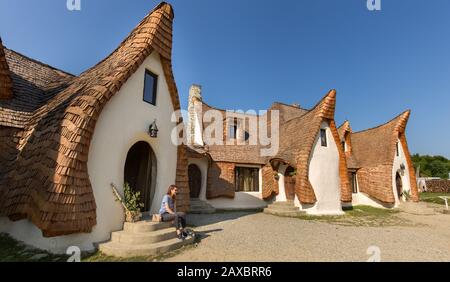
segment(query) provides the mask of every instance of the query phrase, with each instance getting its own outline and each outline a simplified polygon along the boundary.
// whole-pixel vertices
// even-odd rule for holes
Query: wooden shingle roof
[[[8,49],[4,47],[5,56],[7,64],[10,70],[10,74],[12,83],[12,96],[8,99],[0,100],[0,125],[4,126],[22,128],[26,126],[34,111],[43,106],[53,97],[68,86],[73,81],[74,76],[45,64]]]
[[[8,99],[12,98],[12,82],[10,74],[9,67],[6,61],[6,55],[5,57],[4,47],[1,38],[0,39],[0,100],[4,99]]]
[[[356,169],[360,167],[356,157],[353,153],[352,140],[352,132],[353,132],[351,128],[350,123],[347,119],[337,130],[339,136],[340,142],[341,142],[345,141],[348,149],[345,153],[347,167],[351,169]]]
[[[164,72],[175,111],[180,108],[179,100],[171,66],[172,36],[172,23],[174,15],[171,5],[163,2],[156,6],[138,25],[116,50],[103,60],[77,77],[70,78],[64,74],[60,74],[67,86],[53,94],[41,93],[44,97],[44,103],[34,110],[30,109],[30,114],[23,122],[23,133],[17,143],[18,153],[14,160],[0,165],[6,166],[4,174],[0,175],[0,213],[7,216],[12,220],[29,219],[42,230],[44,236],[55,236],[83,232],[89,232],[96,223],[96,205],[87,169],[89,147],[98,117],[108,101],[121,87],[151,53],[156,51],[160,56]],[[9,112],[1,107],[0,115]],[[24,91],[21,95],[33,95],[28,91]],[[20,63],[33,64],[25,59]],[[18,58],[14,53],[9,54]]]
[[[259,145],[239,145],[227,145],[223,146],[219,145],[212,145],[207,148],[209,153],[214,161],[221,162],[229,162],[247,164],[256,164],[261,165],[265,164],[269,161],[270,157],[261,156],[261,149],[265,147],[258,144]],[[279,123],[281,125],[289,121],[303,116],[310,111],[302,108],[278,102],[274,102],[268,110],[266,114],[273,110],[279,111]],[[220,112],[225,119],[226,115],[226,110],[215,108],[202,101],[201,100],[203,114],[207,111],[212,110],[216,110]],[[271,116],[267,115],[267,119],[270,129]],[[209,124],[204,122],[203,125],[203,129],[207,128]],[[280,139],[284,138],[285,134],[280,134]],[[225,126],[224,128],[224,133],[228,130]],[[245,127],[248,128],[248,123]]]
[[[410,111],[408,110],[386,123],[376,127],[362,131],[353,133],[351,134],[352,148],[353,154],[358,161],[358,167],[374,167],[380,165],[388,165],[393,163],[395,152],[395,145],[399,137],[399,133],[404,133],[410,115]]]

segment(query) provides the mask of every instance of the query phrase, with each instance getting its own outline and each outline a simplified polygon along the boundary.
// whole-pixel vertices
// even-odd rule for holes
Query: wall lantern
[[[400,175],[403,176],[405,175],[405,167],[404,163],[401,163],[400,166]]]
[[[149,133],[150,137],[155,138],[157,138],[158,128],[156,124],[156,118],[151,125],[149,127]]]

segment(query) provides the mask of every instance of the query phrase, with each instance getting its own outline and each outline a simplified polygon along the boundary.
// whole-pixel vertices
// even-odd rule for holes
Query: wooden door
[[[402,181],[401,177],[399,173],[397,173],[396,176],[396,183],[397,193],[399,200],[401,199],[403,192]]]
[[[142,211],[149,211],[151,203],[153,199],[154,193],[156,174],[156,160],[153,151],[148,143],[141,141],[131,147],[127,155],[124,171],[124,181],[129,184],[131,189],[140,193],[140,202],[144,204]]]
[[[202,177],[201,172],[197,165],[193,164],[190,164],[188,168],[189,185],[190,193],[190,197],[193,198],[198,198],[200,193],[201,187],[201,179]]]
[[[284,178],[285,189],[286,199],[290,201],[295,199],[295,172],[294,168],[290,167],[289,166],[286,170]]]

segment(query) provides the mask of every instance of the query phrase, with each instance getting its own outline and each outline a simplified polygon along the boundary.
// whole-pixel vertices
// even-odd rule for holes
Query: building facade
[[[114,196],[110,185],[115,185],[121,194],[125,183],[129,183],[133,189],[140,192],[145,211],[156,213],[169,185],[177,184],[179,188],[177,209],[186,211],[189,207],[189,194],[187,178],[187,162],[183,146],[177,146],[171,139],[172,129],[182,122],[181,117],[173,117],[173,112],[181,109],[171,66],[172,32],[173,10],[169,4],[161,3],[146,16],[114,52],[96,65],[78,76],[72,75],[39,62],[0,45],[0,232],[5,232],[20,240],[40,248],[58,252],[65,252],[67,246],[78,246],[84,250],[94,249],[94,243],[109,240],[112,231],[121,230],[124,222],[124,212]],[[158,127],[157,137],[149,135],[149,128],[152,124]]]
[[[405,112],[386,124],[360,132],[353,132],[348,121],[337,129],[334,118],[336,98],[336,91],[332,90],[310,110],[303,109],[296,105],[289,105],[276,102],[264,114],[250,113],[238,113],[212,107],[203,101],[200,85],[193,85],[190,90],[187,129],[190,154],[188,157],[191,192],[191,197],[198,197],[219,209],[233,209],[262,208],[274,201],[291,201],[300,209],[309,214],[342,214],[342,208],[354,205],[363,204],[387,208],[396,207],[402,201],[409,199],[418,202],[418,194],[414,171],[406,140],[405,129],[411,111]],[[270,155],[262,155],[263,142],[251,142],[252,136],[257,135],[262,131],[269,132],[274,130],[273,125],[277,125],[272,140],[277,135],[277,149]],[[220,125],[215,130],[221,132],[220,145],[215,144],[216,140],[207,140],[211,134],[211,124],[218,121]],[[277,120],[273,119],[272,112],[276,112]],[[252,122],[252,120],[267,121],[262,123]]]

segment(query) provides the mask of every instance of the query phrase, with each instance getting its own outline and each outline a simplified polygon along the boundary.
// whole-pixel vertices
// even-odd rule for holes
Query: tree
[[[425,177],[439,177],[444,179],[448,179],[450,170],[450,160],[442,156],[434,156],[414,154],[412,157],[412,160],[416,168],[420,166],[420,176]]]

